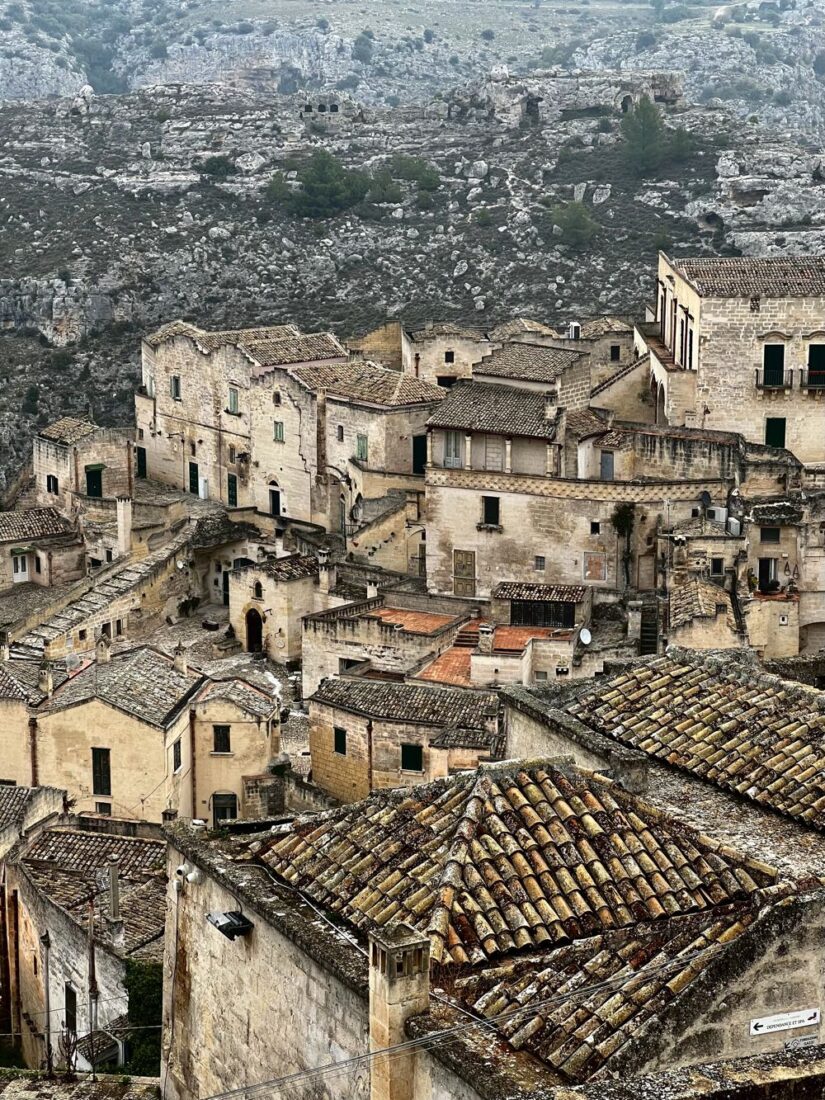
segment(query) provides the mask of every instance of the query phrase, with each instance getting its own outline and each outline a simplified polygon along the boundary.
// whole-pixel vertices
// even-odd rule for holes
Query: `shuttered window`
[[[92,748],[93,791],[94,795],[111,795],[110,749],[106,748]]]

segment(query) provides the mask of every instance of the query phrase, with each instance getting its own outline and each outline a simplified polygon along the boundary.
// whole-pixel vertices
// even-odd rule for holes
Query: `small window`
[[[720,557],[712,557],[710,567],[711,576],[718,577],[723,575],[724,571],[724,559]]]
[[[107,548],[105,552],[106,563],[111,563],[113,560],[113,552],[111,548]]]
[[[447,350],[444,355],[444,360],[445,364],[453,364],[455,361],[455,353],[451,350]]]
[[[227,753],[231,752],[230,725],[213,725],[213,751],[216,753]]]
[[[263,589],[261,581],[256,581],[253,587],[253,595],[255,599],[263,599]]]
[[[367,461],[368,457],[368,436],[359,433],[356,438],[356,458],[361,461]]]
[[[535,556],[534,561],[534,571],[544,571],[546,567],[546,560],[544,556]]]
[[[197,452],[197,448],[196,443],[192,441],[189,446],[191,457],[195,457]]]
[[[228,448],[228,462],[233,465],[236,461],[236,449],[234,445],[230,445]]]
[[[275,390],[273,393],[273,406],[280,406],[282,402],[281,394],[279,390]]]
[[[459,432],[455,431],[446,431],[445,437],[444,465],[448,468],[460,468],[462,463],[461,454],[461,437]]]
[[[57,495],[59,491],[59,485],[58,478],[54,475],[49,474],[46,478],[46,484],[47,492],[51,494]]]
[[[535,680],[538,682],[547,681],[548,675],[546,671],[537,671],[535,674]]]
[[[177,773],[181,769],[182,763],[182,750],[181,741],[179,737],[173,744],[173,772]]]
[[[175,400],[181,400],[181,378],[177,375],[172,375],[170,378],[170,391],[171,397]]]
[[[97,795],[110,796],[112,792],[111,785],[111,771],[110,750],[106,748],[92,748],[92,775],[93,793]]]
[[[344,429],[343,425],[338,424],[336,434],[338,442],[344,442]]]
[[[102,624],[101,630],[102,634],[108,638],[112,638],[112,629],[110,621]]]
[[[453,387],[457,380],[457,379],[454,375],[446,376],[442,375],[436,377],[436,382],[439,387],[449,389]]]
[[[123,635],[123,619],[117,619],[115,625],[115,631],[117,636],[119,637]]]
[[[105,816],[112,816],[112,806],[110,802],[105,802],[99,801],[95,803],[95,811],[98,815]]]
[[[760,541],[763,543],[780,543],[780,527],[760,527]]]
[[[273,440],[277,442],[284,442],[284,422],[275,420],[273,423]]]
[[[482,524],[489,526],[500,526],[500,497],[482,496]]]
[[[600,521],[591,521],[590,526],[590,535],[600,535]]]
[[[77,994],[71,984],[66,983],[64,989],[64,1030],[76,1036],[77,1030]]]
[[[423,772],[423,749],[421,745],[405,744],[401,744],[401,770],[406,771]]]
[[[610,345],[610,358],[612,362],[616,362],[620,361],[621,355],[621,349],[620,345]]]
[[[42,567],[41,560],[39,556],[35,556],[35,571],[38,575],[42,573]]]
[[[339,727],[334,727],[334,752],[339,755],[347,755],[347,733],[346,729]]]
[[[770,446],[781,447],[785,448],[786,434],[786,418],[767,417],[765,423],[765,444]]]
[[[138,428],[137,432],[137,436],[139,440],[143,440],[144,438],[144,429],[142,428]]]
[[[85,628],[78,631],[78,641],[85,641],[87,637],[87,631]]]
[[[228,411],[233,414],[237,414],[239,411],[239,392],[237,388],[233,387],[229,387],[228,394]]]
[[[238,480],[236,475],[232,473],[227,473],[227,502],[229,507],[237,507],[238,501]]]

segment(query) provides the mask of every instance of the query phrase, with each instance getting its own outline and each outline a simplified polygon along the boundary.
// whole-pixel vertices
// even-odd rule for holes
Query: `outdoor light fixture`
[[[233,940],[238,937],[248,935],[254,926],[240,911],[231,911],[229,912],[215,912],[207,914],[207,921],[211,924],[228,939]]]

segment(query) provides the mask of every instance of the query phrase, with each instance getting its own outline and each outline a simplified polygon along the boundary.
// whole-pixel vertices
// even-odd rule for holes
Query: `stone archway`
[[[655,422],[657,426],[665,426],[667,422],[665,411],[665,388],[664,384],[660,384],[657,391],[656,412],[656,418]]]
[[[261,652],[263,647],[263,621],[261,616],[257,609],[251,608],[246,613],[245,619],[246,631],[246,651],[254,653]]]

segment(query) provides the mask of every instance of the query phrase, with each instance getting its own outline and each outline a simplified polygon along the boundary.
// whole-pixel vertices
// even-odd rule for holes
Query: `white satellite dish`
[[[590,644],[592,640],[592,636],[591,631],[585,627],[581,629],[579,637],[582,644],[586,645]]]

